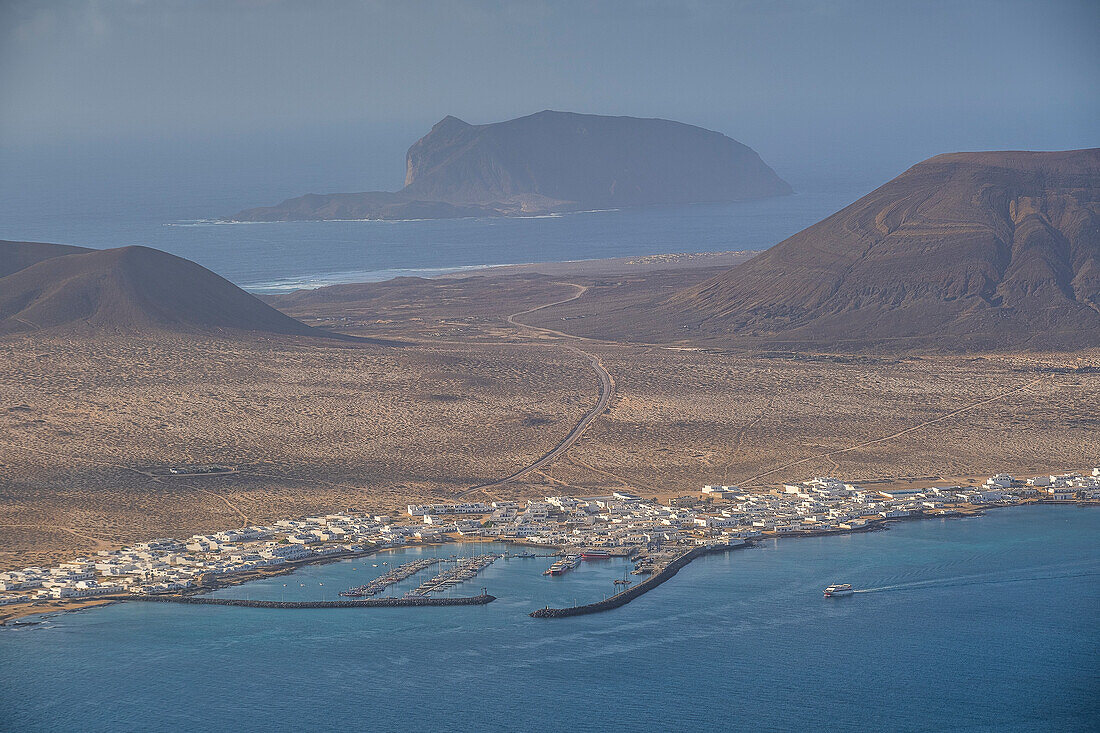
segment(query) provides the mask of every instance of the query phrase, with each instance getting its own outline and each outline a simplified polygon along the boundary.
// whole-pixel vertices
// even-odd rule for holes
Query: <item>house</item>
[[[705,485],[702,489],[703,494],[723,499],[727,499],[735,497],[738,491],[737,486],[717,485]]]

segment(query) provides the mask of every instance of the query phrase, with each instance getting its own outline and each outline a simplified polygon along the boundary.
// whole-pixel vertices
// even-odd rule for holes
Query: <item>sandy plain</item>
[[[651,497],[693,493],[705,482],[759,487],[819,475],[889,482],[968,481],[1001,469],[1028,475],[1094,465],[1100,453],[1100,353],[850,355],[697,349],[686,339],[665,346],[604,341],[584,315],[648,299],[713,275],[722,265],[664,258],[649,268],[583,268],[485,272],[472,276],[353,285],[268,300],[293,316],[346,333],[390,339],[391,345],[302,338],[233,338],[155,334],[109,336],[93,340],[41,334],[0,339],[0,570],[53,562],[131,542],[345,509],[390,512],[410,501],[453,497],[518,498],[560,493],[592,494],[625,487]],[[530,465],[559,445],[599,398],[600,384],[586,354],[596,357],[615,381],[609,406],[559,458],[503,486],[470,491]],[[166,466],[211,463],[236,466],[236,473],[195,477],[159,476]],[[559,300],[563,304],[508,317]]]

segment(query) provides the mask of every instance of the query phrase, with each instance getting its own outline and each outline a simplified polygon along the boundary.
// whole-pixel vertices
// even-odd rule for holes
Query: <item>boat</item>
[[[581,558],[586,561],[606,559],[609,559],[611,556],[609,552],[602,550],[591,550],[582,552]]]
[[[854,593],[854,591],[851,584],[846,583],[842,584],[836,584],[828,586],[823,592],[825,597],[844,596],[850,595]]]
[[[580,558],[576,556],[567,556],[562,559],[552,564],[548,570],[544,571],[544,575],[549,575],[554,576],[563,574],[569,570],[576,568],[580,562]]]

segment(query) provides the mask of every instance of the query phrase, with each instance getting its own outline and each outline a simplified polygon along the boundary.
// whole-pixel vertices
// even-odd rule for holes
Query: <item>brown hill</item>
[[[587,209],[730,201],[790,194],[792,189],[748,147],[717,132],[672,121],[546,111],[501,123],[471,125],[449,115],[408,150],[406,187],[398,193],[377,192],[302,196],[274,206],[246,210],[233,217],[237,220],[254,221],[350,218],[436,218],[495,215],[526,215]]]
[[[825,348],[879,346],[958,349],[1073,348],[1100,345],[1100,149],[1058,152],[994,152],[945,154],[922,162],[848,207],[727,272],[657,303],[653,311],[607,314],[609,332],[646,339],[683,338]]]
[[[45,258],[0,279],[0,334],[48,329],[109,330],[126,332],[156,330],[189,331],[252,331],[278,334],[325,335],[283,314],[210,271],[190,261],[154,249],[136,246],[105,250],[80,250],[75,253]],[[44,254],[57,251],[58,245],[41,245]],[[0,246],[0,262],[9,260],[2,255],[11,248]]]
[[[94,251],[87,248],[76,246],[44,243],[0,240],[0,278],[4,277],[44,260],[71,254],[84,253]]]

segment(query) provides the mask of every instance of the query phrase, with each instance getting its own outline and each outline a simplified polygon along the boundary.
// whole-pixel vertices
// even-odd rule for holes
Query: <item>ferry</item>
[[[843,584],[836,584],[828,586],[823,592],[825,597],[842,596],[852,595],[854,591],[851,584],[845,583]]]
[[[608,559],[611,557],[609,552],[601,550],[588,550],[581,553],[581,558],[586,561]]]

